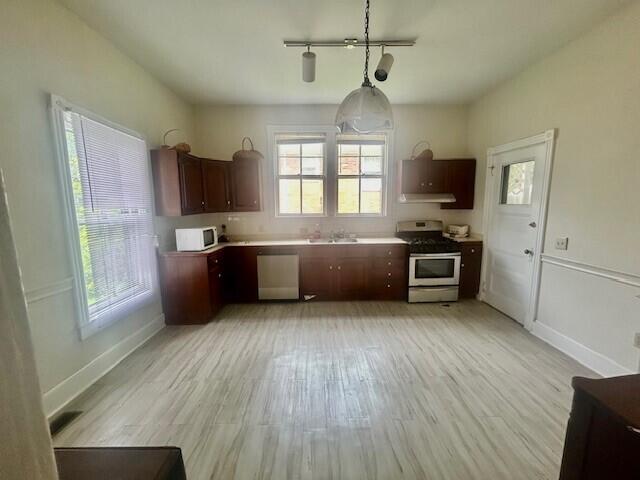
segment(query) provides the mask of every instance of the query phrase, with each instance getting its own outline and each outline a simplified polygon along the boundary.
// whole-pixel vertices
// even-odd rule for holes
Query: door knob
[[[525,249],[524,252],[524,253],[531,256],[531,254],[532,256],[534,252],[533,251],[529,249]]]
[[[532,222],[528,224],[530,225],[529,226],[532,228],[538,227],[537,226],[536,222]]]

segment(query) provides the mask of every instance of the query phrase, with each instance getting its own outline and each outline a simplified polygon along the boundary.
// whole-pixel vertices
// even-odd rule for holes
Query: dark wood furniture
[[[460,243],[461,251],[461,262],[459,288],[459,298],[475,298],[479,292],[481,277],[482,251],[482,241],[465,241]]]
[[[216,249],[212,252],[168,252],[160,255],[159,262],[162,296],[166,324],[200,324],[209,322],[226,302],[249,303],[258,301],[257,257],[261,254],[296,254],[300,256],[299,268],[300,296],[301,300],[406,300],[408,288],[408,245],[391,244],[387,245],[359,244],[351,245],[310,245],[268,246],[263,247],[234,245]]]
[[[84,448],[55,448],[54,451],[60,480],[176,480],[186,480],[186,474],[180,448],[174,447],[106,447]]]
[[[151,151],[151,158],[156,208],[156,214],[162,216],[175,216],[232,211],[259,211],[261,207],[261,168],[258,159],[244,159],[237,161],[225,161],[203,158],[169,149],[156,149]]]
[[[451,193],[457,198],[455,203],[441,203],[441,209],[474,209],[476,159],[440,159],[429,160],[419,157],[412,160],[408,159],[400,161],[398,174],[399,184],[399,194]]]
[[[574,377],[572,383],[574,394],[572,409],[567,429],[560,476],[560,480],[635,480],[640,479],[640,374],[601,379]]]

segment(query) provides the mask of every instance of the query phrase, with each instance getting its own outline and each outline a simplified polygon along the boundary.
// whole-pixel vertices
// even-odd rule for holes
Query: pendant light
[[[369,133],[393,129],[393,118],[391,106],[384,93],[371,84],[368,75],[368,66],[370,53],[369,48],[369,18],[370,0],[366,0],[365,15],[365,53],[364,78],[361,87],[351,92],[342,102],[337,112],[335,121],[338,131],[342,133]]]

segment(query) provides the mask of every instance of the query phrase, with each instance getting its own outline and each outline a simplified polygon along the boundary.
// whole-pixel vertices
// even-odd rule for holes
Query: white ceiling
[[[178,94],[191,103],[264,104],[305,103],[339,103],[348,91],[358,87],[362,79],[364,49],[317,49],[317,75],[315,83],[307,84],[301,81],[301,49],[282,47],[283,39],[341,40],[348,37],[363,37],[363,0],[59,0]],[[371,0],[371,38],[417,39],[416,47],[388,49],[396,58],[388,81],[378,84],[393,103],[465,103],[587,30],[623,4],[627,0]],[[372,52],[371,79],[379,56],[377,49]]]

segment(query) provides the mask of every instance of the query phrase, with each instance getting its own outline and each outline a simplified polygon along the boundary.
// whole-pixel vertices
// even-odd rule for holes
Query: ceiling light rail
[[[365,47],[366,44],[365,40],[352,39],[348,38],[341,41],[315,41],[293,40],[284,40],[283,43],[285,47],[297,47],[301,48],[318,47],[337,47],[346,48]],[[379,40],[369,40],[369,47],[410,47],[415,45],[416,41],[414,40],[392,40],[383,39]]]

